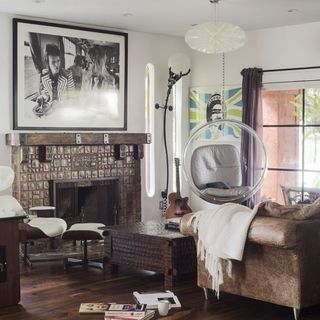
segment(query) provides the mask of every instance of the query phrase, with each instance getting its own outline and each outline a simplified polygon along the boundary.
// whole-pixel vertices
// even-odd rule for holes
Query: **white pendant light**
[[[211,54],[224,53],[236,50],[244,45],[246,41],[246,36],[245,31],[238,26],[229,23],[221,22],[216,22],[216,6],[220,0],[208,0],[215,5],[215,21],[207,22],[199,24],[189,29],[185,35],[185,40],[190,47],[195,50],[199,51],[203,53]]]

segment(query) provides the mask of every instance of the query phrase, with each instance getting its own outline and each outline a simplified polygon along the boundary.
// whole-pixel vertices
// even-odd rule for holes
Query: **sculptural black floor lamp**
[[[155,106],[156,109],[164,109],[163,116],[163,135],[165,152],[166,166],[166,182],[165,189],[161,192],[161,196],[163,200],[162,210],[165,211],[167,206],[167,201],[169,181],[169,164],[168,153],[166,128],[167,110],[172,111],[173,107],[170,105],[168,105],[171,92],[173,87],[176,83],[178,81],[184,76],[188,75],[191,71],[190,66],[190,60],[185,54],[181,53],[176,53],[169,58],[169,70],[168,87],[164,106],[161,106],[157,103]]]

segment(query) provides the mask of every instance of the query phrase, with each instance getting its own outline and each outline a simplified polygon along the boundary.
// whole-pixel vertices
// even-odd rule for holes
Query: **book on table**
[[[158,291],[144,292],[140,292],[136,291],[132,293],[137,302],[143,304],[147,304],[147,309],[157,309],[158,305],[158,302],[162,300],[168,300],[170,303],[170,307],[173,308],[180,308],[181,304],[176,295],[171,291],[167,290],[168,291]]]
[[[79,313],[82,314],[104,314],[107,308],[108,304],[104,303],[82,303],[80,304]]]

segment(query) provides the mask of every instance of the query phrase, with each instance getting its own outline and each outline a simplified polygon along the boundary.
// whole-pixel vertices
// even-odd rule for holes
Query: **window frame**
[[[267,167],[268,171],[293,172],[297,172],[301,173],[301,185],[297,186],[300,188],[301,186],[301,201],[305,201],[305,181],[304,177],[306,172],[316,173],[320,173],[320,170],[316,170],[314,169],[310,170],[305,168],[305,132],[306,128],[311,128],[320,127],[320,124],[305,124],[306,94],[306,88],[295,88],[301,90],[302,96],[302,111],[301,109],[302,116],[300,124],[263,124],[263,128],[302,128],[301,153],[301,168],[296,168],[298,169],[293,168],[279,167]],[[280,89],[269,89],[266,91],[283,91]]]

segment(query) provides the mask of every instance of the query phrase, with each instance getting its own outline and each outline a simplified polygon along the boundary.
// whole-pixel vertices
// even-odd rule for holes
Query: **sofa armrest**
[[[188,213],[190,214],[186,214],[181,218],[180,225],[180,232],[185,235],[194,236],[192,237],[197,237],[197,235],[194,231],[192,225],[188,225],[188,224],[190,220],[193,215],[193,213]]]
[[[318,244],[320,240],[320,223],[320,219],[299,221],[272,217],[268,217],[256,216],[252,222],[248,232],[248,241],[262,245],[288,249],[303,245],[307,240],[309,238],[319,239],[315,242]],[[197,234],[193,229],[192,224],[188,224],[193,214],[192,213],[182,216],[180,223],[180,232],[186,235],[192,236],[197,240]]]

